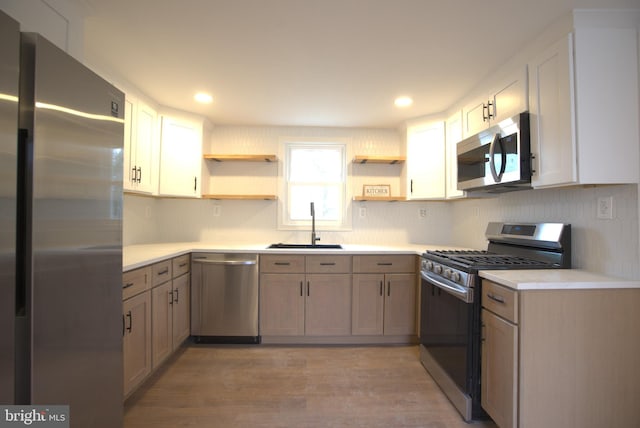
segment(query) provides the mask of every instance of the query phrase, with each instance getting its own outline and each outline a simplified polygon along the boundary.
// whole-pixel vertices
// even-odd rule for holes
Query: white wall
[[[452,204],[452,221],[456,226],[452,231],[452,244],[480,248],[486,247],[487,242],[483,235],[487,222],[494,221],[546,222],[563,222],[572,224],[572,261],[573,267],[635,279],[640,278],[638,239],[638,191],[635,185],[608,186],[520,191],[501,195],[497,198],[461,200]],[[614,203],[614,218],[610,220],[596,219],[596,204],[598,197],[612,196]]]
[[[352,202],[353,230],[346,232],[320,232],[322,243],[369,244],[431,244],[454,245],[482,249],[487,246],[484,234],[487,223],[491,221],[546,222],[563,222],[572,224],[573,244],[573,266],[628,278],[640,278],[639,251],[638,185],[620,185],[520,191],[487,198],[437,202]],[[226,244],[241,243],[306,242],[310,239],[309,232],[277,231],[277,201],[225,201],[178,199],[157,199],[126,194],[124,214],[124,245],[155,242],[199,241]],[[399,154],[399,134],[393,130],[274,127],[244,127],[222,126],[213,128],[209,151],[220,153],[276,153],[279,135],[300,136],[339,135],[351,139],[352,151],[361,154]],[[382,169],[361,170],[359,165],[354,167],[354,173],[363,175],[354,184],[354,193],[363,181],[394,181],[388,174],[399,174],[400,170],[390,166]],[[614,220],[603,220],[595,218],[597,197],[613,196]],[[359,217],[359,207],[366,207],[366,217]],[[423,218],[419,215],[421,208],[427,208],[427,216]],[[220,210],[220,216],[213,216],[216,205]],[[211,166],[210,172],[216,175],[216,166]],[[210,181],[216,187],[216,177]],[[259,174],[252,180],[260,180]]]
[[[125,198],[124,225],[125,245],[150,242],[173,241],[202,241],[224,243],[240,243],[307,242],[310,238],[309,231],[277,231],[277,207],[283,201],[228,201],[164,199],[158,200],[128,195]],[[443,202],[428,203],[350,202],[352,206],[352,230],[344,232],[320,232],[322,243],[378,244],[437,243],[445,244],[449,239],[450,206]],[[217,126],[212,129],[211,140],[205,143],[205,152],[241,154],[278,154],[281,137],[316,138],[339,138],[348,141],[349,160],[355,155],[401,155],[400,134],[395,130],[338,128],[234,126]],[[242,163],[210,163],[207,169],[212,178],[203,177],[208,193],[277,194],[277,172],[282,162],[277,165]],[[353,194],[360,194],[363,184],[391,184],[392,194],[399,194],[401,165],[350,165],[349,169],[354,174],[351,183]],[[213,216],[215,205],[220,207],[221,216]],[[420,217],[420,209],[427,207],[427,217]],[[360,207],[366,208],[366,216],[360,217]]]
[[[19,22],[21,26],[21,31],[32,32],[37,32],[78,60],[82,62],[84,51],[84,12],[78,5],[66,0],[0,0],[0,9]]]

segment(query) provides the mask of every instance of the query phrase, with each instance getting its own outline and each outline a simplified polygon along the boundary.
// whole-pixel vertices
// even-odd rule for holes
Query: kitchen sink
[[[317,244],[313,245],[311,244],[292,244],[278,243],[276,244],[272,244],[267,247],[269,249],[342,249],[342,246],[338,244]]]

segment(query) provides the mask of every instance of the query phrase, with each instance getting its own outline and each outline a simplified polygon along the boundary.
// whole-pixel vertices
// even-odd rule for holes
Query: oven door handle
[[[448,284],[440,280],[435,278],[427,273],[421,271],[421,277],[425,280],[442,289],[446,292],[461,300],[466,303],[473,303],[473,294],[472,289],[467,288],[456,284]]]

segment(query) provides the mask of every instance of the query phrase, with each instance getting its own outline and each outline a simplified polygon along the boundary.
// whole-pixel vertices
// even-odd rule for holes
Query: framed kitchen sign
[[[391,195],[390,188],[390,184],[378,184],[374,185],[366,184],[363,187],[363,197],[390,197]]]

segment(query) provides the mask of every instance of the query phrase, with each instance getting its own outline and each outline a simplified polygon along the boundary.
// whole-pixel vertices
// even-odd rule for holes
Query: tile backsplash
[[[618,185],[612,186],[583,187],[519,191],[485,199],[472,199],[462,200],[452,203],[452,223],[456,225],[452,233],[451,243],[477,248],[485,248],[487,244],[484,234],[487,222],[493,221],[542,222],[560,222],[572,224],[572,267],[579,268],[633,279],[640,278],[639,264],[638,195],[637,185]],[[596,208],[598,197],[613,197],[613,219],[609,220],[597,219]]]
[[[450,245],[484,249],[487,245],[484,235],[487,223],[491,221],[542,222],[562,222],[572,224],[572,263],[574,267],[635,279],[640,278],[638,189],[636,184],[519,191],[483,198],[433,202],[352,202],[352,230],[339,232],[320,232],[321,243],[367,244],[373,245],[416,244]],[[310,239],[309,231],[277,230],[277,207],[283,201],[167,199],[125,195],[123,230],[125,245],[162,242],[197,241],[226,244],[235,243],[268,244],[276,242],[307,243]],[[401,132],[391,129],[241,126],[215,126],[205,144],[205,152],[242,154],[279,153],[282,137],[307,138],[336,138],[348,142],[348,160],[355,155],[403,155]],[[277,193],[275,182],[281,172],[268,165],[226,165],[207,164],[208,174],[203,177],[208,193]],[[351,188],[354,195],[361,191],[363,183],[391,183],[392,194],[402,194],[402,165],[359,165],[350,163]],[[613,197],[613,220],[604,220],[596,218],[596,205],[598,197]],[[244,182],[250,183],[251,189],[242,188]]]
[[[636,185],[605,186],[520,191],[487,198],[458,200],[446,202],[353,202],[353,230],[346,232],[319,232],[323,243],[386,245],[418,244],[451,245],[482,249],[488,246],[484,234],[487,223],[491,221],[542,222],[563,222],[572,224],[572,262],[574,267],[632,279],[640,279],[639,254],[638,190]],[[277,201],[220,201],[185,199],[157,199],[125,194],[124,225],[124,245],[161,242],[197,241],[227,244],[289,242],[306,243],[310,233],[303,231],[281,231],[276,229]],[[613,220],[596,219],[597,198],[610,196],[614,201]],[[360,216],[360,207],[365,208],[364,217]]]

